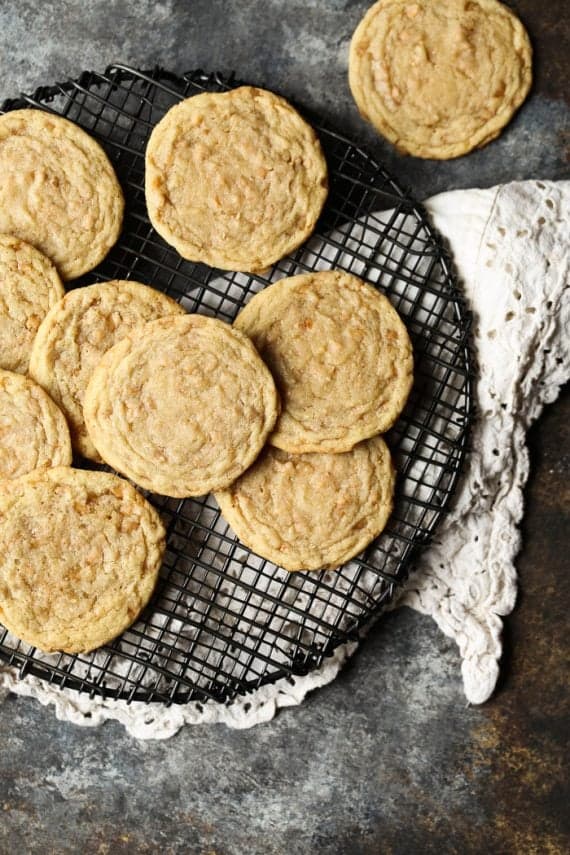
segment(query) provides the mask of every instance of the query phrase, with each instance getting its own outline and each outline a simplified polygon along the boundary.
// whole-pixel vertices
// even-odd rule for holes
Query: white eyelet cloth
[[[425,205],[437,229],[448,240],[466,299],[474,314],[474,341],[478,366],[476,393],[477,418],[472,432],[472,449],[449,514],[444,518],[430,547],[421,554],[414,571],[393,609],[404,604],[432,617],[443,632],[457,642],[461,656],[465,695],[470,703],[481,703],[490,697],[497,681],[501,651],[502,617],[513,611],[517,587],[514,560],[520,545],[518,526],[523,513],[522,489],[529,474],[525,432],[570,376],[570,182],[526,181],[480,190],[451,191],[428,200]],[[11,691],[54,706],[57,718],[86,726],[97,726],[109,718],[122,722],[131,735],[140,738],[168,738],[185,724],[220,722],[240,729],[271,719],[278,708],[300,704],[308,692],[333,680],[357,644],[341,646],[319,669],[303,677],[266,686],[228,705],[192,703],[168,707],[99,699],[51,686],[29,675],[19,681],[15,670],[0,664],[0,702]]]

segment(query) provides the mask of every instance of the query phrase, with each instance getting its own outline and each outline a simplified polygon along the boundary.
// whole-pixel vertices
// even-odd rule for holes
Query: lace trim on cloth
[[[553,401],[570,374],[570,307],[568,246],[570,213],[570,182],[526,181],[484,190],[453,191],[434,197],[425,204],[437,229],[448,241],[466,298],[474,313],[474,339],[479,378],[476,389],[477,418],[472,432],[472,451],[450,511],[441,524],[430,547],[423,552],[410,579],[393,608],[406,605],[432,617],[444,633],[456,641],[461,655],[465,695],[471,703],[481,703],[490,696],[496,683],[501,646],[502,617],[512,610],[516,596],[516,573],[513,561],[521,543],[517,527],[523,512],[522,488],[529,474],[525,432],[546,403]],[[11,691],[54,705],[57,718],[93,727],[110,718],[121,722],[136,738],[169,738],[185,724],[221,722],[238,729],[271,719],[280,707],[300,704],[308,692],[333,680],[357,644],[341,646],[317,671],[261,688],[226,705],[192,703],[167,707],[94,698],[50,685],[30,675],[19,680],[15,669],[0,665],[0,701]],[[375,217],[386,221],[391,212],[383,212]]]
[[[474,339],[478,373],[476,396],[477,417],[472,431],[472,451],[450,513],[443,521],[430,548],[421,555],[407,587],[396,605],[407,605],[434,618],[441,630],[459,645],[466,698],[474,704],[487,701],[497,682],[501,647],[502,617],[513,611],[517,591],[514,559],[520,547],[519,523],[523,514],[523,487],[530,471],[525,433],[547,403],[553,402],[570,375],[570,285],[568,248],[570,233],[570,182],[527,181],[480,191],[451,192],[436,197],[426,204],[435,226],[449,241],[466,298],[474,313]]]

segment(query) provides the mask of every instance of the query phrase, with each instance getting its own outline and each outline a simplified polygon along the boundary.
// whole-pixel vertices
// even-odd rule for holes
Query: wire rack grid
[[[153,285],[174,297],[190,311],[202,312],[231,322],[249,297],[274,280],[305,271],[338,267],[366,278],[386,294],[406,322],[415,351],[415,382],[407,407],[387,438],[398,470],[395,510],[385,531],[361,556],[333,572],[289,574],[243,548],[225,523],[212,496],[184,500],[148,495],[168,526],[167,550],[155,596],[136,624],[115,642],[92,654],[45,654],[22,643],[0,627],[0,658],[24,674],[33,674],[48,682],[105,697],[152,702],[231,702],[237,696],[282,678],[305,674],[317,667],[340,644],[356,637],[362,628],[376,618],[406,576],[415,551],[428,543],[451,498],[463,462],[472,407],[472,370],[468,345],[470,318],[456,289],[448,258],[422,209],[369,155],[313,115],[308,117],[317,130],[329,165],[330,194],[315,234],[307,244],[260,276],[223,272],[185,261],[155,233],[148,220],[144,195],[144,149],[153,126],[175,102],[202,91],[223,91],[238,85],[235,79],[195,70],[180,77],[160,68],[145,72],[114,64],[103,73],[85,72],[77,80],[46,87],[3,103],[1,111],[30,107],[56,112],[83,127],[102,144],[112,161],[125,192],[126,208],[122,238],[104,261],[72,287],[113,279],[132,279]]]

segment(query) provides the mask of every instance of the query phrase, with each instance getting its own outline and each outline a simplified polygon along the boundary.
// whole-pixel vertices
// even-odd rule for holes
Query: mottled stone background
[[[189,853],[199,855],[365,855],[414,855],[418,853],[565,853],[570,851],[567,768],[568,684],[569,427],[570,397],[566,391],[531,433],[532,471],[520,566],[521,592],[516,612],[506,621],[503,678],[495,698],[481,708],[467,708],[462,694],[457,651],[429,620],[404,609],[385,618],[338,681],[312,695],[302,707],[282,712],[275,721],[250,731],[233,732],[221,726],[187,729],[168,742],[135,743],[117,724],[89,731],[62,724],[36,702],[13,697],[0,706],[0,853]],[[527,25],[535,48],[536,83],[530,99],[502,137],[484,150],[445,164],[402,158],[360,121],[346,85],[347,48],[352,31],[369,3],[365,0],[197,0],[160,2],[0,0],[0,99],[119,60],[148,68],[157,62],[180,72],[196,67],[237,71],[241,78],[276,89],[321,112],[372,150],[418,197],[456,187],[482,186],[522,177],[568,178],[570,115],[568,103],[569,9],[567,0],[516,0],[510,3]]]

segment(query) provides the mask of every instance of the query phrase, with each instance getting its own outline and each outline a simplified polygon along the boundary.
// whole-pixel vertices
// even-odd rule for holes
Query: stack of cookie
[[[104,354],[91,376],[85,394],[83,413],[89,437],[103,460],[147,490],[177,497],[194,496],[214,491],[224,515],[243,542],[264,557],[289,570],[307,570],[338,566],[363,549],[383,529],[392,507],[394,477],[387,446],[377,435],[389,429],[403,408],[412,383],[412,350],[406,328],[386,298],[371,286],[346,273],[328,271],[283,279],[255,296],[237,318],[233,327],[203,316],[165,317],[137,328]]]
[[[145,490],[180,498],[215,492],[224,515],[242,540],[259,554],[290,570],[334,568],[360,551],[382,530],[391,511],[394,474],[387,447],[379,435],[392,425],[405,403],[412,381],[412,349],[404,326],[389,302],[373,288],[349,274],[331,271],[284,279],[255,296],[232,325],[185,311],[168,297],[143,283],[117,280],[64,292],[61,279],[70,280],[96,265],[119,236],[124,200],[110,163],[97,144],[67,120],[28,109],[0,117],[0,164],[8,175],[0,195],[0,293],[0,579],[0,620],[21,638],[46,650],[85,651],[109,641],[135,620],[153,592],[164,548],[164,529],[155,511],[130,483],[115,475],[71,468],[72,453],[107,464]],[[149,215],[158,232],[185,257],[232,270],[260,271],[300,245],[313,230],[327,194],[327,166],[315,133],[286,101],[262,90],[245,86],[227,93],[198,95],[174,107],[154,129],[147,150],[146,190]]]
[[[124,203],[120,185],[105,153],[86,133],[61,117],[29,109],[0,116],[0,287],[0,621],[23,640],[45,651],[86,652],[115,638],[135,620],[154,590],[165,546],[165,530],[157,513],[132,485],[115,475],[71,468],[73,448],[90,458],[97,455],[87,436],[82,417],[82,396],[91,370],[106,349],[138,323],[183,309],[160,293],[138,283],[116,282],[65,292],[62,282],[76,278],[97,265],[116,241],[121,229]]]
[[[412,381],[411,345],[405,327],[389,302],[372,287],[345,273],[323,272],[283,280],[256,295],[237,318],[232,330],[206,318],[165,319],[147,325],[107,352],[93,374],[85,395],[84,414],[89,436],[104,460],[144,488],[181,497],[214,491],[224,516],[244,543],[264,557],[289,570],[314,570],[337,566],[361,551],[383,528],[392,509],[394,476],[387,445],[377,436],[392,426],[406,401]],[[313,229],[326,195],[326,164],[315,133],[285,101],[259,89],[243,87],[224,94],[205,94],[186,100],[170,110],[152,133],[146,152],[146,191],[149,214],[156,230],[186,258],[236,270],[256,272],[298,246]],[[263,373],[255,351],[245,360],[248,339],[270,370]]]
[[[405,326],[387,299],[371,286],[346,273],[330,271],[292,277],[276,283],[254,297],[236,319],[234,326],[249,335],[272,372],[281,395],[282,411],[269,438],[270,446],[259,461],[229,488],[215,494],[223,513],[240,538],[255,551],[288,570],[321,569],[340,565],[358,553],[383,530],[392,509],[394,473],[386,443],[377,435],[391,428],[406,402],[412,383],[412,349]]]

